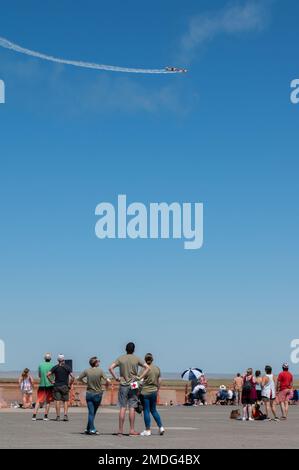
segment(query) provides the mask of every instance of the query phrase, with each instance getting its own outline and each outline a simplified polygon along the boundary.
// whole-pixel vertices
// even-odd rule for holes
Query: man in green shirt
[[[54,364],[51,361],[51,353],[46,353],[44,357],[44,362],[41,363],[38,368],[38,373],[40,381],[38,390],[37,395],[37,399],[36,404],[32,418],[33,421],[36,421],[36,417],[38,412],[38,410],[41,404],[46,403],[44,418],[43,417],[44,421],[48,421],[48,416],[50,404],[53,400],[53,386],[47,377],[48,372],[50,371]]]
[[[121,356],[110,366],[109,371],[114,379],[119,382],[120,382],[118,398],[120,407],[119,420],[119,428],[118,435],[122,437],[124,428],[125,416],[127,407],[129,407],[130,436],[137,436],[140,434],[135,431],[134,425],[135,423],[135,409],[138,404],[138,399],[137,395],[138,389],[137,380],[139,381],[143,379],[149,371],[149,367],[146,363],[136,356],[134,355],[135,347],[134,343],[131,342],[126,345],[126,354]],[[115,376],[114,368],[119,368],[119,377]],[[139,367],[144,368],[142,373],[139,377],[138,372]]]

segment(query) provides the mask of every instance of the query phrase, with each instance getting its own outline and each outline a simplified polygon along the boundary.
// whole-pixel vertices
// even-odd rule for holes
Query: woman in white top
[[[272,366],[265,366],[265,374],[262,379],[262,399],[265,405],[266,410],[267,419],[270,420],[270,412],[271,410],[275,421],[279,421],[276,415],[276,407],[275,403],[276,395],[276,389],[275,378],[272,372]]]

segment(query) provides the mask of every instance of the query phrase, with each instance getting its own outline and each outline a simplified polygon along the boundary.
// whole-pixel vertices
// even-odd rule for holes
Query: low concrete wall
[[[171,401],[174,405],[179,404],[183,404],[185,401],[185,391],[184,387],[173,387],[169,386],[165,387],[162,386],[159,392],[158,399],[158,405],[169,405]],[[0,384],[0,408],[9,406],[13,403],[22,401],[21,393],[17,383],[4,382]],[[83,385],[75,385],[72,394],[72,406],[86,406],[85,397],[85,393],[86,387]],[[118,385],[114,385],[104,392],[102,404],[107,406],[110,405],[117,405],[118,397]],[[207,395],[207,401],[210,405],[215,399],[216,389],[209,389]],[[36,383],[33,394],[33,400],[35,402],[38,385]],[[188,389],[189,393],[190,389]]]

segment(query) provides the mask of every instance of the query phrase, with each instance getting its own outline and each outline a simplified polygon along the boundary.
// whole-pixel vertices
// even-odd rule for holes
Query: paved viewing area
[[[166,428],[165,436],[159,436],[154,428],[152,437],[131,437],[127,436],[119,437],[112,434],[117,431],[118,417],[118,409],[109,407],[101,409],[96,421],[100,436],[85,436],[83,432],[86,424],[87,410],[83,408],[69,409],[70,422],[42,421],[42,414],[39,421],[33,422],[31,418],[31,411],[18,409],[5,409],[0,411],[0,448],[84,448],[115,449],[142,448],[146,449],[165,448],[175,449],[196,448],[299,448],[299,406],[291,406],[289,420],[278,422],[243,422],[229,419],[230,412],[235,407],[221,406],[210,406],[197,408],[180,406],[181,407],[160,407],[161,414]],[[136,431],[143,431],[143,417],[136,416]],[[56,417],[51,413],[50,418]]]

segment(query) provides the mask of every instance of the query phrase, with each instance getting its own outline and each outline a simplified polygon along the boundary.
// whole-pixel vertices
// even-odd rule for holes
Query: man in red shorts
[[[282,366],[283,371],[278,375],[277,382],[277,390],[278,394],[277,395],[278,401],[280,405],[282,415],[281,419],[287,419],[289,403],[289,401],[292,396],[293,379],[293,375],[289,371],[289,367],[288,363],[284,363]]]
[[[50,382],[47,377],[48,372],[50,371],[54,364],[51,361],[51,353],[46,353],[44,357],[44,362],[41,363],[38,368],[38,372],[40,380],[39,386],[37,394],[37,399],[35,409],[32,418],[33,421],[36,421],[36,418],[40,405],[46,403],[45,409],[44,420],[48,422],[48,416],[50,404],[53,400],[53,386]]]

